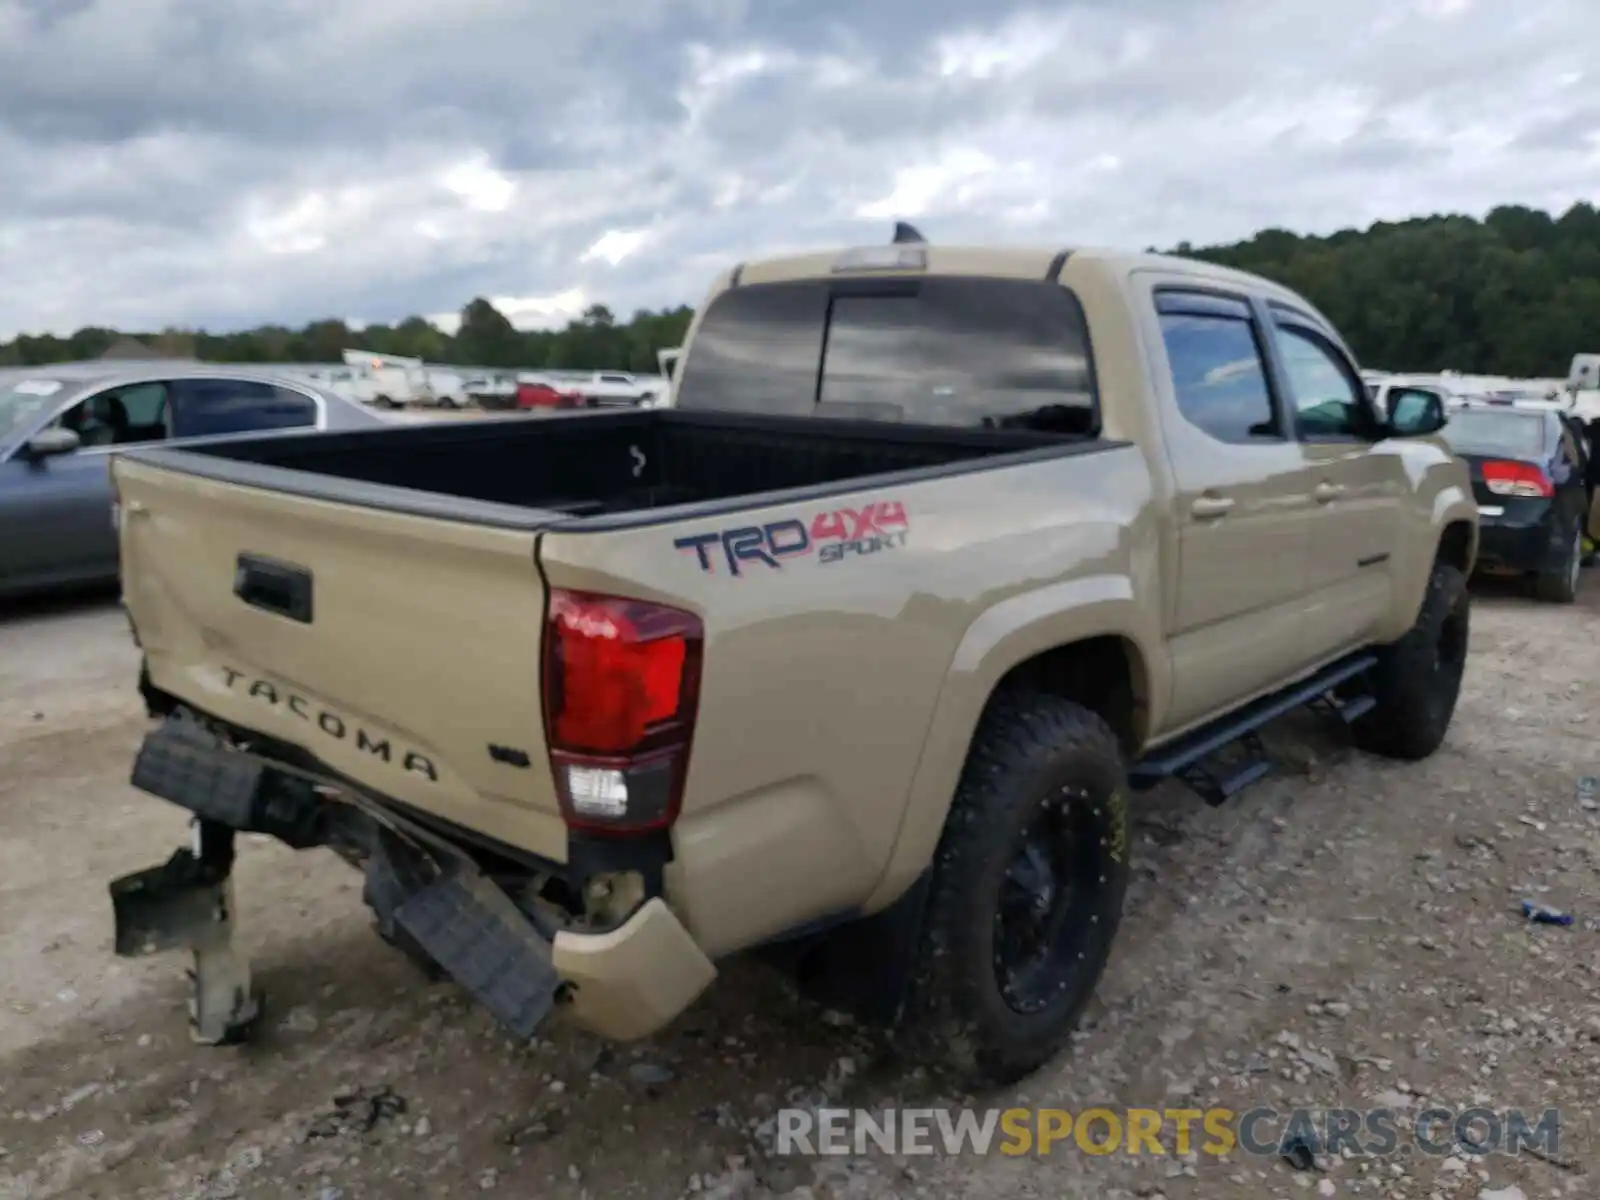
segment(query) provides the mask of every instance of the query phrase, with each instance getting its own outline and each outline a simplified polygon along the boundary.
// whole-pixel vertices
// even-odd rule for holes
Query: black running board
[[[1253,701],[1234,712],[1155,749],[1136,763],[1128,778],[1134,789],[1147,790],[1169,778],[1179,778],[1210,804],[1219,805],[1269,773],[1272,765],[1257,733],[1262,726],[1297,708],[1308,705],[1331,711],[1348,724],[1373,709],[1376,698],[1365,692],[1343,698],[1336,696],[1334,689],[1363,677],[1378,661],[1375,653],[1363,652],[1343,659],[1286,688]],[[1206,761],[1234,744],[1243,749],[1243,760],[1221,767],[1209,766]]]

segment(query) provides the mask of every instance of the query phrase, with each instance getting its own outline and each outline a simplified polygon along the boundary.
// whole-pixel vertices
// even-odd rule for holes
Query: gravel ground
[[[125,785],[142,724],[133,689],[136,659],[118,611],[98,600],[0,614],[0,1197],[311,1197],[323,1200],[481,1195],[592,1197],[1277,1197],[1348,1195],[1464,1200],[1600,1195],[1592,1122],[1600,1094],[1600,802],[1578,799],[1576,777],[1600,772],[1595,700],[1600,693],[1600,577],[1590,576],[1578,607],[1545,607],[1506,590],[1479,595],[1466,689],[1447,746],[1427,763],[1405,766],[1360,756],[1309,714],[1268,731],[1284,769],[1219,811],[1165,788],[1142,806],[1135,843],[1137,877],[1113,964],[1074,1049],[1020,1088],[968,1101],[981,1106],[1343,1106],[1562,1109],[1560,1159],[1407,1155],[1327,1160],[1301,1172],[1278,1158],[1091,1157],[1073,1150],[1041,1157],[779,1158],[767,1154],[771,1115],[782,1103],[933,1104],[956,1101],[841,1018],[804,1007],[759,968],[736,966],[670,1031],[644,1045],[612,1048],[559,1024],[532,1046],[513,1047],[449,985],[429,985],[370,932],[357,877],[324,851],[298,855],[252,838],[237,872],[242,931],[272,1006],[261,1039],[244,1049],[206,1050],[187,1041],[181,960],[112,958],[106,881],[163,859],[186,834],[179,813]],[[1528,897],[1574,912],[1571,928],[1527,924],[1517,908]]]

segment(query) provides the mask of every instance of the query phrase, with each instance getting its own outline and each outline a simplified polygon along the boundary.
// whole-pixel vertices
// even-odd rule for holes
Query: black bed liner
[[[228,440],[190,448],[129,451],[127,459],[202,477],[318,499],[512,528],[603,529],[646,524],[750,506],[754,496],[773,503],[871,485],[879,477],[899,483],[1110,448],[1119,444],[1089,437],[1023,430],[916,426],[895,423],[663,409],[405,425],[391,428]]]

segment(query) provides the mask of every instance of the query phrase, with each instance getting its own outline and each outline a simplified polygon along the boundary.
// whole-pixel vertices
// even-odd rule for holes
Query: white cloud
[[[203,0],[80,0],[61,5],[0,3],[0,236],[7,286],[0,294],[0,334],[86,325],[231,327],[357,311],[388,323],[412,313],[451,313],[474,296],[505,297],[519,324],[559,323],[597,301],[626,317],[633,307],[696,302],[717,269],[762,254],[881,239],[891,219],[912,218],[935,240],[1150,245],[1229,240],[1270,225],[1321,231],[1438,210],[1480,212],[1505,201],[1560,208],[1591,195],[1600,170],[1600,95],[1591,85],[1600,9],[1592,0],[1524,0],[1513,8],[1454,0],[1353,0],[1331,7],[1319,0],[1075,0],[1029,7],[1018,0],[780,6],[737,0],[461,0],[270,0],[230,7]]]
[[[514,327],[525,331],[561,328],[583,313],[590,303],[583,290],[575,288],[549,296],[492,296],[488,298],[495,308],[508,318]],[[437,328],[452,335],[460,329],[460,311],[429,314],[425,319]]]
[[[481,154],[452,167],[443,174],[441,181],[446,189],[460,198],[468,207],[483,212],[493,213],[504,212],[509,206],[517,190],[516,182],[493,166],[487,155]]]
[[[579,256],[579,263],[604,262],[614,267],[643,249],[652,239],[652,232],[643,228],[630,230],[612,229],[605,232]]]
[[[491,298],[496,307],[518,328],[526,330],[555,328],[563,326],[582,313],[590,302],[583,288],[572,288],[549,296],[496,296]]]
[[[864,219],[884,221],[902,217],[921,217],[944,202],[964,203],[972,198],[986,176],[998,169],[996,161],[981,150],[970,147],[957,147],[942,153],[935,161],[899,169],[895,172],[891,189],[887,195],[858,207],[855,213]]]

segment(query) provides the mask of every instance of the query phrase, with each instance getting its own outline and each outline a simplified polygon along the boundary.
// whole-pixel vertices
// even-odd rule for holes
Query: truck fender
[[[886,869],[862,909],[872,913],[895,901],[931,863],[978,723],[996,687],[1014,668],[1051,650],[1095,638],[1116,637],[1132,647],[1135,694],[1144,707],[1139,723],[1146,729],[1159,719],[1170,689],[1170,673],[1162,645],[1159,612],[1134,601],[1134,580],[1119,574],[1081,576],[1008,597],[981,613],[967,628],[947,669]]]
[[[1412,566],[1397,573],[1393,610],[1380,639],[1387,643],[1403,636],[1415,623],[1424,598],[1434,562],[1442,557],[1470,576],[1477,557],[1479,537],[1477,504],[1470,492],[1452,483],[1439,489],[1434,495],[1426,518],[1405,522],[1396,551],[1398,563]],[[1452,533],[1451,529],[1463,527],[1465,534]]]

